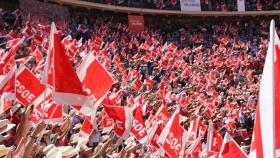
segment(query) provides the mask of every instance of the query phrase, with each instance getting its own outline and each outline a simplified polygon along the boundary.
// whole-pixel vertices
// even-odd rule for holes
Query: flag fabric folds
[[[242,151],[238,145],[231,136],[227,133],[226,133],[224,137],[223,143],[219,154],[218,158],[247,158],[247,155]]]
[[[16,75],[15,87],[16,89],[16,97],[23,105],[27,106],[33,103],[33,101],[37,99],[37,97],[41,95],[44,91],[45,89],[44,85],[41,84],[39,79],[31,72],[24,66],[22,66],[17,70]]]
[[[258,103],[256,111],[256,117],[254,126],[252,143],[250,157],[262,158],[271,157],[280,157],[280,124],[279,126],[280,119],[279,115],[280,109],[280,77],[279,73],[280,69],[279,59],[280,47],[280,43],[279,38],[275,30],[275,25],[272,19],[270,27],[270,40],[267,53],[264,67],[260,84]]]
[[[82,63],[77,70],[78,77],[82,84],[84,90],[90,98],[92,105],[93,103],[95,110],[100,103],[101,103],[113,84],[115,82],[113,78],[92,54],[90,52],[85,58]],[[86,111],[88,110],[82,108],[82,110]],[[94,107],[88,107],[92,109]]]
[[[48,56],[46,61],[47,63],[43,76],[42,83],[47,84],[53,88],[53,93],[54,101],[58,104],[79,105],[81,106],[86,105],[91,106],[89,98],[87,94],[83,89],[82,84],[77,75],[63,47],[61,43],[60,34],[56,30],[54,22],[52,25],[52,29],[50,37],[50,43],[48,52]]]
[[[130,107],[112,106],[106,106],[104,104],[104,108],[109,117],[114,121],[114,130],[117,136],[122,137],[120,138],[124,139],[128,138],[129,135],[131,130],[133,115],[132,108]]]
[[[171,157],[179,157],[183,156],[183,154],[182,150],[184,150],[184,144],[182,144],[183,140],[185,140],[187,135],[186,136],[186,131],[180,126],[179,122],[180,118],[179,109],[177,109],[172,116],[169,121],[166,125],[158,139],[158,143],[165,152]],[[184,135],[184,139],[183,137]]]

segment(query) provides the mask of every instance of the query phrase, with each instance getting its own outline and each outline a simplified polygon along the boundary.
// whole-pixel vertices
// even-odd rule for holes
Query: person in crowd
[[[122,140],[111,127],[108,131],[104,124],[104,105],[111,104],[122,106],[130,106],[132,99],[141,103],[143,115],[147,127],[162,105],[166,106],[167,113],[171,116],[179,106],[182,119],[181,125],[185,130],[189,129],[191,121],[197,121],[200,127],[198,131],[212,122],[215,128],[223,135],[227,132],[234,136],[244,152],[248,153],[254,123],[259,83],[264,64],[265,54],[268,47],[268,20],[264,18],[251,18],[228,21],[224,20],[213,23],[202,23],[194,25],[187,25],[183,22],[163,19],[147,18],[145,30],[137,34],[130,32],[126,23],[122,23],[122,18],[98,15],[91,17],[83,16],[83,20],[73,15],[65,25],[58,25],[58,29],[64,42],[70,38],[74,46],[65,48],[75,70],[87,54],[92,53],[113,77],[116,81],[98,108],[93,129],[89,133],[88,137],[82,137],[83,124],[87,118],[81,114],[74,106],[64,105],[63,122],[41,121],[34,123],[35,114],[38,107],[32,105],[24,106],[16,99],[11,102],[10,108],[0,113],[0,152],[0,156],[13,157],[24,152],[24,157],[54,157],[58,155],[65,157],[75,157],[79,156],[83,158],[94,157],[157,157],[154,148],[149,145],[140,143],[135,137],[131,136],[127,140]],[[6,43],[15,37],[27,36],[15,55],[16,65],[25,65],[35,75],[41,79],[49,42],[50,20],[42,18],[37,20],[31,16],[17,15],[1,10],[0,15],[0,40],[1,44],[0,53],[1,59],[7,50]],[[23,63],[21,59],[31,56],[37,49],[43,59],[39,60],[34,57]],[[213,2],[203,1],[206,8],[215,8],[219,1]],[[219,9],[224,11],[235,7],[223,2]],[[238,130],[247,131],[249,140],[240,135]],[[143,86],[137,87],[132,84],[137,77]],[[45,37],[41,40],[35,40],[35,35]],[[118,96],[119,92],[123,92],[115,101],[112,96]],[[31,29],[31,37],[25,30]],[[111,1],[104,1],[100,3],[114,3]],[[148,1],[153,4],[158,1]],[[203,139],[207,137],[204,131]],[[5,18],[11,16],[13,20]],[[149,80],[153,84],[147,84]],[[262,3],[260,0],[255,3]]]

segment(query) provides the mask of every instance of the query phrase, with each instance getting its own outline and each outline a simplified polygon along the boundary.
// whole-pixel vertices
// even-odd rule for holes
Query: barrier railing
[[[262,11],[244,11],[246,12],[230,11],[225,12],[219,11],[201,11],[197,12],[191,11],[186,11],[168,10],[152,9],[136,8],[130,7],[116,6],[98,3],[84,1],[78,0],[49,0],[47,1],[55,2],[59,4],[69,5],[83,7],[90,9],[97,9],[106,11],[110,11],[126,13],[146,14],[159,15],[170,15],[191,16],[263,16],[280,15],[280,10]]]

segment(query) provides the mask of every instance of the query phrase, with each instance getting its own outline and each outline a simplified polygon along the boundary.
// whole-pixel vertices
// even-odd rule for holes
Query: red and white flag
[[[155,122],[151,128],[147,130],[149,131],[147,131],[148,133],[149,141],[149,145],[154,146],[152,147],[158,148],[160,147],[157,142],[160,135],[164,127],[163,124],[158,121],[155,121]]]
[[[180,118],[179,109],[177,109],[172,116],[169,121],[166,125],[158,139],[158,143],[161,147],[169,156],[173,158],[178,157],[182,157],[184,153],[185,145],[184,141],[182,140],[186,140],[187,134],[187,133],[180,125]]]
[[[152,87],[155,82],[154,80],[145,79],[144,82],[144,83],[146,86],[148,91],[151,91],[152,89]]]
[[[137,78],[131,83],[131,87],[138,91],[141,89],[142,85],[142,83],[140,79],[138,78]]]
[[[224,138],[221,149],[219,153],[219,154],[218,158],[247,158],[247,156],[240,148],[233,138],[227,133],[226,133],[224,137]]]
[[[15,76],[16,66],[14,65],[9,71],[7,74],[3,75],[2,79],[0,81],[0,92],[1,98],[10,99],[15,99]]]
[[[159,43],[159,41],[154,37],[151,38],[153,44],[156,45],[160,44]]]
[[[37,63],[43,59],[43,57],[39,49],[36,49],[33,54],[33,58],[35,59]]]
[[[32,28],[28,26],[27,26],[22,30],[21,35],[22,35],[28,38],[33,36]]]
[[[32,57],[31,56],[27,56],[16,60],[15,61],[20,63],[22,65],[26,64]]]
[[[147,132],[146,129],[144,121],[142,114],[141,106],[138,105],[135,109],[134,108],[133,115],[134,117],[132,122],[131,133],[135,136],[138,141],[139,139],[139,142],[143,144],[147,142],[148,140]]]
[[[191,121],[190,126],[188,130],[188,135],[187,140],[188,142],[192,142],[196,140],[197,136],[197,132],[199,123],[199,118],[196,120]]]
[[[79,78],[82,83],[84,90],[90,98],[92,104],[94,105],[95,109],[96,109],[99,104],[101,103],[115,81],[111,75],[110,74],[90,52],[85,58],[82,63],[77,70],[77,73]],[[80,110],[84,113],[87,113],[88,110],[92,111],[92,108],[87,110],[86,107],[89,108],[86,106]],[[95,115],[95,111],[93,112]]]
[[[185,154],[186,156],[184,157],[191,158],[198,158],[200,153],[202,149],[201,139],[199,136],[196,140],[195,138],[195,142],[194,140],[190,147],[186,150]]]
[[[79,135],[80,135],[86,138],[90,138],[89,137],[91,133],[94,128],[93,124],[90,119],[89,117],[85,117],[85,119],[80,130]]]
[[[108,116],[106,112],[105,114],[102,118],[102,120],[101,124],[103,128],[103,131],[110,131],[111,128],[112,130],[113,123],[113,119]]]
[[[208,153],[212,151],[215,152],[219,152],[222,145],[223,139],[221,135],[219,133],[214,127],[212,122],[210,122],[208,127],[207,144],[206,143],[207,147],[207,151]]]
[[[150,129],[155,127],[154,126],[158,124],[163,127],[164,126],[165,126],[170,118],[170,114],[168,112],[167,108],[163,103],[163,106],[162,104],[156,113],[155,116],[150,115],[149,119],[145,121],[146,129],[148,130],[152,130]],[[160,130],[158,129],[153,129],[156,130]],[[159,131],[161,132],[161,131],[163,128]],[[151,134],[150,132],[149,135]],[[150,137],[151,139],[151,136]]]
[[[117,44],[114,40],[110,45],[110,47],[115,53],[118,48]]]
[[[16,38],[16,39],[9,40],[6,44],[6,49],[10,48],[14,46],[19,42],[20,38]]]
[[[11,99],[4,99],[2,96],[0,99],[0,114],[4,113],[5,112],[10,109],[11,105],[12,107],[13,100]]]
[[[4,75],[9,72],[12,68],[14,65],[15,67],[15,62],[14,58],[15,54],[11,54],[10,51],[4,55],[1,59],[0,64],[0,75]]]
[[[41,45],[43,41],[43,37],[37,34],[36,33],[33,37],[34,42],[39,45]]]
[[[104,105],[104,108],[109,117],[113,119],[114,123],[114,130],[117,136],[121,137],[124,139],[128,138],[129,134],[131,130],[133,115],[132,108],[130,107],[112,106],[108,106]]]
[[[171,116],[170,115],[168,112],[166,105],[162,104],[164,105],[160,105],[162,106],[160,107],[155,115],[156,118],[162,122],[162,123],[167,124],[167,123],[169,120]]]
[[[16,32],[12,31],[11,31],[7,34],[7,38],[10,39],[14,39],[19,37]]]
[[[57,123],[62,122],[63,122],[63,106],[60,104],[51,103],[47,105],[45,110],[43,119],[47,122]]]
[[[15,64],[15,62],[14,58],[16,54],[16,52],[19,48],[23,42],[24,40],[24,38],[22,38],[22,39],[18,41],[16,45],[15,45],[11,48],[10,48],[8,52],[3,55],[0,61],[0,75],[2,75],[8,73],[12,68]]]
[[[280,53],[280,43],[279,38],[275,30],[274,20],[272,20],[270,27],[270,40],[265,63],[261,80],[260,85],[259,96],[258,103],[256,111],[256,116],[253,134],[252,146],[251,150],[250,157],[255,158],[280,157],[280,81],[280,59],[279,61]]]
[[[22,66],[17,70],[16,75],[16,80],[15,84],[16,92],[16,97],[23,105],[27,106],[33,103],[33,101],[37,99],[37,97],[41,95],[44,91],[45,90],[45,86],[42,84],[41,84],[39,79],[31,72],[24,66]]]
[[[85,105],[90,105],[90,100],[86,93],[83,89],[82,84],[77,75],[62,45],[59,33],[56,30],[55,23],[52,23],[52,30],[50,36],[50,42],[48,52],[48,56],[46,62],[45,69],[43,74],[42,83],[45,84],[49,84],[53,89],[53,94],[54,100],[57,104],[80,105],[80,106]]]
[[[52,94],[52,90],[48,87],[43,91],[45,92],[43,92],[33,101],[33,105],[36,107],[44,105],[43,103],[45,103],[43,102],[49,100],[53,98]]]

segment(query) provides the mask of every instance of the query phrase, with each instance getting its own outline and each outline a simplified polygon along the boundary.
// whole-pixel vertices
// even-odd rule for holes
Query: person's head
[[[60,130],[60,128],[59,124],[55,124],[52,129],[52,133],[58,133]]]

